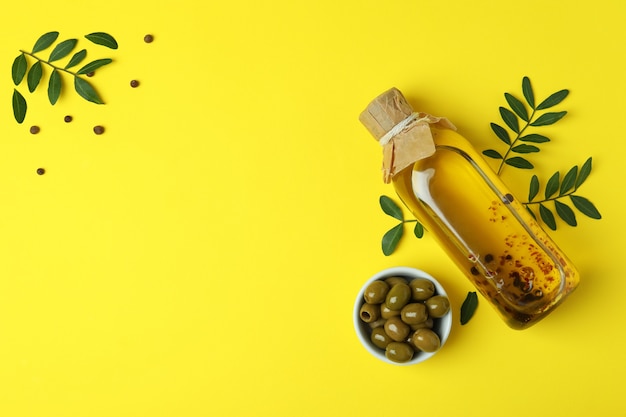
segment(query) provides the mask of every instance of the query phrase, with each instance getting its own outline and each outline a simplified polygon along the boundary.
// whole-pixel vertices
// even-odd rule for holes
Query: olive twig
[[[67,63],[63,66],[53,63],[69,56],[78,43],[78,39],[67,39],[57,44],[52,50],[47,60],[42,58],[37,54],[52,46],[59,36],[59,32],[53,31],[40,36],[31,50],[19,49],[20,54],[14,59],[12,66],[12,79],[17,88],[26,77],[29,92],[34,93],[43,78],[43,65],[49,66],[52,70],[49,79],[47,92],[50,103],[55,105],[60,96],[63,84],[60,73],[70,74],[74,80],[74,88],[79,95],[86,100],[98,104],[104,104],[95,89],[82,75],[90,76],[95,70],[111,63],[113,59],[107,58],[93,60],[76,71],[68,69],[80,64],[87,55],[87,50],[83,49],[73,54]],[[15,119],[19,124],[24,121],[27,110],[27,103],[25,97],[14,87],[13,98],[13,110]],[[84,36],[93,43],[117,50],[117,43],[112,36],[102,32],[97,32]],[[36,61],[30,66],[27,56]]]
[[[528,202],[522,203],[533,217],[536,218],[535,213],[531,210],[529,206],[534,205],[538,205],[539,209],[539,214],[544,223],[552,230],[556,230],[557,227],[554,214],[544,203],[553,202],[558,216],[570,226],[577,226],[577,222],[575,214],[571,207],[564,203],[562,200],[568,197],[576,209],[588,217],[595,219],[601,219],[601,215],[593,203],[584,197],[575,194],[590,174],[592,167],[592,159],[590,156],[581,167],[575,166],[570,169],[561,180],[559,171],[553,174],[547,182],[545,187],[544,198],[533,201],[538,194],[540,186],[538,177],[534,174],[531,180]]]
[[[382,195],[379,199],[379,203],[384,213],[400,221],[399,223],[385,233],[382,239],[382,247],[383,253],[387,256],[391,255],[395,250],[404,232],[404,227],[405,223],[416,223],[413,230],[414,234],[417,238],[423,237],[424,231],[423,225],[416,219],[405,219],[401,208],[390,197]]]
[[[496,123],[489,124],[498,138],[508,146],[504,155],[494,149],[483,150],[483,155],[501,161],[496,172],[500,175],[505,165],[523,169],[530,169],[534,168],[533,164],[525,158],[518,156],[510,157],[511,153],[521,154],[536,153],[541,149],[535,144],[544,143],[550,141],[548,137],[534,133],[526,134],[527,128],[544,126],[554,124],[566,115],[567,111],[553,112],[545,112],[538,116],[538,112],[556,106],[569,95],[569,90],[561,90],[554,93],[537,105],[535,103],[534,93],[529,77],[524,77],[522,81],[522,87],[525,103],[509,93],[503,94],[510,108],[499,106],[500,116],[509,130],[515,134],[513,140],[506,128]],[[520,120],[523,127],[520,130]],[[526,142],[518,145],[519,141]]]

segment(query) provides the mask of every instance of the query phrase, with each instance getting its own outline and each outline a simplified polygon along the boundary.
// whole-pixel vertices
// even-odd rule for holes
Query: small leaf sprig
[[[71,69],[84,61],[87,55],[87,49],[82,49],[74,54],[64,66],[58,64],[58,62],[69,55],[77,45],[78,39],[66,39],[55,45],[47,59],[40,57],[40,53],[52,46],[57,40],[60,32],[52,31],[46,33],[39,37],[30,51],[20,49],[20,53],[15,59],[12,65],[12,78],[16,87],[20,85],[25,78],[29,92],[33,93],[41,83],[44,75],[44,66],[50,67],[52,71],[49,78],[47,93],[51,105],[55,105],[60,96],[63,87],[61,72],[71,75],[74,80],[74,89],[85,100],[98,104],[104,104],[94,87],[83,77],[102,67],[111,63],[113,59],[107,58],[99,59],[89,62],[76,71]],[[25,118],[28,106],[25,97],[14,87],[12,102],[14,117],[18,123],[22,123]],[[84,36],[92,43],[114,49],[119,47],[114,37],[104,32],[95,32]],[[35,60],[29,69],[28,57]]]
[[[406,223],[416,223],[413,229],[414,235],[418,238],[422,238],[424,234],[424,226],[416,219],[411,219],[405,220],[403,212],[401,209],[390,197],[384,195],[379,198],[380,206],[384,213],[400,221],[397,225],[393,227],[385,233],[382,239],[382,250],[385,256],[391,255],[395,250],[404,233],[404,227]]]
[[[505,165],[523,169],[533,169],[533,164],[525,158],[520,156],[509,156],[512,154],[526,154],[539,152],[540,148],[536,145],[551,141],[547,136],[534,133],[527,133],[527,129],[555,124],[568,113],[564,111],[556,111],[542,112],[559,104],[568,96],[569,90],[563,89],[552,94],[547,98],[536,105],[535,97],[529,77],[524,76],[522,82],[522,91],[526,104],[508,92],[504,94],[506,100],[510,108],[498,107],[502,120],[514,135],[513,139],[506,128],[496,123],[491,123],[491,127],[496,136],[509,147],[503,155],[495,149],[488,149],[482,152],[487,157],[500,160],[500,164],[496,172],[500,175]],[[525,142],[520,144],[517,142]]]
[[[577,166],[572,167],[561,179],[559,171],[555,172],[547,181],[544,192],[544,199],[533,201],[538,195],[540,188],[540,183],[538,178],[535,174],[531,179],[529,190],[528,202],[523,203],[532,216],[536,219],[537,217],[530,207],[534,205],[538,206],[539,214],[542,221],[552,230],[556,230],[557,226],[554,214],[545,204],[549,202],[553,202],[556,213],[565,223],[573,227],[577,226],[577,220],[574,210],[562,200],[569,198],[574,207],[583,214],[593,219],[601,219],[602,217],[600,213],[593,203],[586,198],[576,194],[579,188],[585,181],[591,172],[592,168],[592,158],[590,157],[584,162],[580,168]]]

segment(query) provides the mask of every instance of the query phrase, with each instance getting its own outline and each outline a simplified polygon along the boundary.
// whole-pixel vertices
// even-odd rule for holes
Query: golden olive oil
[[[392,181],[401,200],[435,238],[463,272],[486,298],[491,301],[508,325],[517,329],[525,328],[541,319],[557,305],[578,285],[579,276],[572,264],[485,162],[464,138],[452,130],[430,127],[437,151],[431,156],[419,161],[396,174]]]

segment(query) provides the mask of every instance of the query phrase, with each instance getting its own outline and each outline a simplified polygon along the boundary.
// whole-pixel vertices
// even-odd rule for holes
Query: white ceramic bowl
[[[447,294],[442,286],[434,277],[423,271],[414,268],[406,267],[393,267],[380,271],[367,280],[359,292],[354,305],[353,318],[356,333],[362,345],[375,357],[387,363],[398,365],[413,365],[424,361],[430,358],[442,349],[449,335],[452,323],[452,308],[447,314],[441,318],[435,319],[433,329],[439,336],[441,343],[440,349],[435,352],[428,352],[416,351],[411,360],[407,362],[400,363],[389,360],[385,355],[385,351],[372,343],[370,339],[371,330],[369,325],[361,320],[360,315],[360,310],[365,301],[364,296],[365,290],[372,282],[390,277],[403,277],[410,281],[417,278],[426,278],[433,282],[436,290],[436,295],[442,295],[447,297]]]

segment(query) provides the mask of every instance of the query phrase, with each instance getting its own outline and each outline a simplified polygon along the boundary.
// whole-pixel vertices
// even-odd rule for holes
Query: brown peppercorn
[[[100,125],[93,127],[94,134],[100,135],[104,133],[104,127]]]
[[[36,134],[40,132],[40,128],[37,126],[31,126],[30,129],[30,133],[32,134]]]
[[[45,169],[43,168],[38,168],[36,171],[36,172],[38,175],[42,175],[45,174]]]
[[[88,77],[93,77],[95,74],[95,72],[93,71],[88,73],[85,75]]]
[[[135,88],[139,86],[139,81],[137,80],[131,80],[130,85],[133,88]]]
[[[67,115],[64,117],[64,121],[67,123],[71,122],[73,119],[73,117],[69,115]]]
[[[153,42],[154,38],[153,35],[149,34],[148,34],[144,36],[144,42],[149,43]]]

